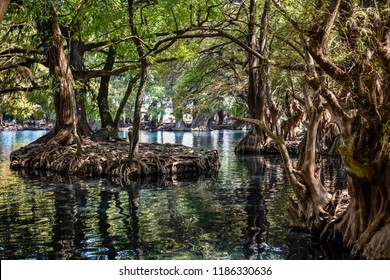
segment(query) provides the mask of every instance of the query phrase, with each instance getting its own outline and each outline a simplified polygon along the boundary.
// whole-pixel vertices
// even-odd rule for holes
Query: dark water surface
[[[285,205],[290,193],[280,158],[276,156],[235,156],[234,151],[235,144],[244,136],[244,131],[224,131],[206,132],[141,132],[141,142],[176,143],[219,150],[221,168],[216,178],[200,178],[182,183],[158,182],[135,182],[131,184],[115,183],[107,179],[90,179],[49,174],[32,177],[9,170],[9,153],[43,135],[43,131],[0,132],[0,259],[200,259],[277,259],[296,258],[327,258],[321,250],[313,249],[304,242],[314,243],[309,235],[292,235],[284,218]],[[329,183],[344,176],[337,161],[323,174]]]

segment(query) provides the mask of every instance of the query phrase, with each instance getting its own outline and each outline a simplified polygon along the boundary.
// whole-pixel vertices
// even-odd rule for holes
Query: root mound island
[[[75,175],[96,177],[101,176],[119,178],[124,178],[134,180],[143,177],[153,177],[176,181],[203,175],[209,176],[217,172],[220,167],[217,151],[191,147],[175,144],[140,143],[139,150],[139,159],[130,161],[128,157],[129,143],[125,141],[118,141],[116,142],[93,142],[82,144],[82,153],[78,155],[76,145],[70,145],[72,146],[31,144],[11,153],[10,157],[12,169],[23,170],[28,172],[39,171],[48,171]]]

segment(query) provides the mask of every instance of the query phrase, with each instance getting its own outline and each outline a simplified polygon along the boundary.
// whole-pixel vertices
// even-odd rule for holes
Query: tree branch
[[[172,41],[176,41],[182,39],[203,38],[207,38],[220,37],[228,39],[246,51],[252,54],[256,57],[260,59],[268,61],[268,59],[263,56],[258,52],[254,49],[242,42],[238,39],[230,34],[220,29],[216,28],[206,28],[200,27],[202,28],[194,28],[190,31],[198,31],[201,33],[185,33],[186,31],[182,31],[183,33],[178,35],[165,38],[157,42],[147,55],[158,50],[161,45],[168,42]]]
[[[315,34],[319,33],[320,36],[314,40],[312,40],[310,46],[305,39],[304,42],[310,54],[314,59],[328,75],[329,75],[336,80],[343,83],[349,82],[348,77],[344,71],[336,65],[325,55],[323,50],[325,41],[328,37],[333,26],[338,12],[341,0],[334,0],[338,2],[335,2],[334,8],[329,17],[325,20],[324,25],[322,30],[313,30]],[[291,17],[288,13],[280,4],[277,0],[271,0],[277,8],[282,14],[292,25],[298,32],[302,36],[306,33],[300,25],[298,21]],[[313,36],[310,36],[310,39],[313,39]]]
[[[308,78],[307,76],[306,81],[314,90],[319,92],[319,93],[328,103],[333,111],[338,117],[346,119],[350,119],[350,117],[346,114],[344,110],[340,104],[337,98],[330,90],[325,88],[320,85],[318,79],[314,78]]]
[[[132,93],[134,84],[137,82],[140,77],[139,73],[138,75],[129,80],[128,85],[125,94],[121,101],[117,111],[116,114],[114,121],[115,124],[118,124],[121,116],[122,116],[124,109],[131,94]]]
[[[87,51],[92,51],[98,48],[105,47],[107,47],[111,45],[123,42],[126,42],[130,40],[133,40],[134,36],[127,36],[127,37],[104,41],[98,42],[93,42],[85,43],[84,46],[84,50]]]
[[[236,116],[232,116],[231,119],[236,120],[247,122],[251,123],[260,127],[271,139],[275,141],[276,145],[277,145],[283,160],[285,167],[290,183],[294,186],[293,189],[296,193],[298,197],[303,198],[307,196],[307,191],[304,185],[301,183],[299,181],[295,174],[299,172],[294,168],[285,143],[284,140],[272,132],[263,121],[256,119],[247,118]]]
[[[18,47],[14,47],[12,48],[8,48],[0,52],[0,56],[4,56],[14,54],[44,54],[44,50],[42,49],[37,49],[29,50],[22,48]]]
[[[329,15],[329,16],[325,22],[324,25],[324,31],[322,36],[321,45],[324,46],[325,46],[327,40],[330,34],[332,28],[335,22],[336,17],[338,13],[340,6],[341,0],[335,0],[335,1],[331,1],[330,5],[334,5],[334,9],[333,10]]]
[[[118,76],[130,70],[139,69],[142,67],[141,63],[137,63],[130,65],[119,68],[112,70],[97,70],[75,71],[74,73],[75,79],[80,80],[85,80],[93,78],[97,78],[111,76]],[[154,63],[164,63],[168,62],[177,61],[178,59],[174,57],[172,58],[165,58],[156,60]]]
[[[299,33],[304,33],[302,28],[298,21],[297,21],[289,15],[289,13],[280,5],[279,1],[275,0],[272,0],[273,3],[279,11],[291,24]]]
[[[46,85],[47,86],[41,86],[23,87],[17,87],[5,89],[0,90],[0,95],[7,94],[7,93],[22,92],[27,92],[31,91],[36,90],[48,89],[50,87]]]

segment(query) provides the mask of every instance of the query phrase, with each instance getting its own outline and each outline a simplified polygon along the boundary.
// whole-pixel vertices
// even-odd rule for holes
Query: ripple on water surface
[[[234,154],[234,146],[244,136],[243,132],[214,131],[194,133],[142,133],[141,138],[146,141],[172,142],[207,148],[217,149],[220,155],[221,169],[217,177],[190,182],[180,185],[147,182],[118,185],[107,179],[89,179],[49,174],[32,177],[9,170],[9,161],[3,159],[0,164],[0,259],[249,259],[284,259],[287,253],[285,240],[290,231],[284,218],[284,211],[287,199],[291,193],[284,175],[284,170],[279,157],[244,156],[239,157]],[[12,150],[31,141],[43,134],[23,133],[0,133],[0,156],[7,158]],[[333,176],[341,174],[336,167],[325,174],[327,180],[332,181]]]

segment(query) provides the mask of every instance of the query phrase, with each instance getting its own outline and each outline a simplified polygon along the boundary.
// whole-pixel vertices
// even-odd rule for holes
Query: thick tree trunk
[[[390,209],[390,165],[387,163],[378,167],[373,175],[375,181],[368,186],[368,182],[364,179],[348,177],[348,190],[351,197],[347,211],[336,225],[335,229],[341,234],[345,244],[352,249],[352,253],[356,255],[361,255],[367,258],[374,259],[390,259],[390,243],[389,239],[390,233],[390,221],[389,217]]]
[[[348,207],[344,214],[335,223],[334,230],[342,236],[343,240],[347,247],[351,248],[352,254],[371,259],[390,259],[390,219],[389,215],[390,211],[390,189],[389,138],[385,128],[379,129],[381,121],[378,119],[372,122],[368,127],[363,127],[357,122],[352,121],[347,125],[342,126],[342,136],[344,140],[339,150],[348,175],[348,191],[350,198]],[[377,137],[378,131],[383,133],[381,138]]]
[[[259,63],[258,59],[251,55],[250,64],[248,86],[248,95],[247,100],[249,117],[252,119],[263,120],[264,116],[263,114],[264,106],[264,97],[259,89],[264,82],[262,79],[267,77],[259,77]],[[248,134],[239,142],[235,148],[235,154],[248,154],[261,153],[263,150],[263,146],[265,139],[264,133],[260,127],[252,125]]]
[[[77,125],[77,131],[80,137],[90,137],[92,134],[92,130],[88,122],[86,114],[85,102],[86,90],[84,86],[75,90],[77,115],[78,120]],[[83,42],[69,38],[72,37],[73,32],[69,32],[67,40],[70,47],[70,58],[69,58],[72,71],[81,72],[83,69],[84,46]]]
[[[251,125],[251,127],[249,131],[246,135],[237,145],[234,150],[236,154],[252,154],[261,153],[263,150],[263,137],[261,136],[263,132],[260,128],[254,125]]]
[[[318,229],[324,228],[327,222],[329,216],[326,210],[332,196],[326,190],[322,183],[320,175],[322,161],[317,157],[316,150],[316,146],[318,127],[321,120],[322,111],[317,109],[318,107],[312,109],[306,135],[305,146],[305,150],[295,168],[294,175],[297,179],[297,183],[290,179],[291,185],[297,198],[297,201],[290,199],[287,212],[287,219],[290,225],[301,228]]]
[[[55,10],[51,3],[47,2],[44,6],[48,13],[47,17],[47,21],[40,23],[41,31],[51,44],[52,45],[48,45],[48,61],[50,72],[55,76],[58,89],[54,94],[54,101],[56,112],[56,120],[55,125],[51,132],[40,140],[48,143],[66,145],[72,144],[76,142],[80,148],[80,140],[77,133],[76,103],[74,82],[70,66],[64,51],[63,40],[63,36],[59,27]]]
[[[264,104],[266,93],[268,81],[268,67],[263,65],[267,63],[259,59],[252,54],[249,54],[248,87],[247,101],[249,118],[264,121]],[[264,57],[267,51],[266,46],[268,17],[269,7],[269,1],[265,1],[261,24],[260,37],[258,33],[257,12],[257,1],[251,0],[249,10],[250,16],[248,24],[249,35],[248,36],[248,44],[250,48],[257,50]],[[265,135],[261,128],[253,125],[251,128],[249,133],[238,143],[235,149],[235,153],[239,154],[254,153],[261,153],[265,139]]]

